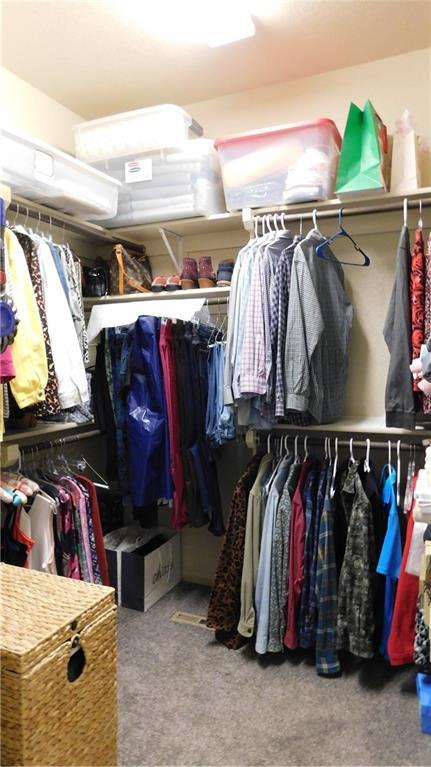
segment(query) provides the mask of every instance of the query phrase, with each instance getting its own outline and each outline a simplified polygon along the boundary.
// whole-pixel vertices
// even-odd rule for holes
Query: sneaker
[[[202,256],[199,260],[199,271],[198,282],[200,288],[211,288],[215,287],[216,283],[215,276],[213,269],[211,258],[210,256]]]
[[[166,282],[166,291],[170,291],[170,292],[174,291],[181,290],[181,282],[180,278],[178,274],[174,274],[170,276],[169,276]]]
[[[164,274],[153,279],[153,281],[151,287],[151,291],[156,293],[161,292],[166,289],[166,286],[167,278]]]
[[[231,283],[232,275],[234,267],[234,260],[226,260],[221,262],[218,266],[217,273],[217,287],[229,287]]]
[[[190,289],[198,288],[198,272],[196,259],[189,257],[185,257],[183,260],[183,267],[180,278],[181,286],[183,290]]]

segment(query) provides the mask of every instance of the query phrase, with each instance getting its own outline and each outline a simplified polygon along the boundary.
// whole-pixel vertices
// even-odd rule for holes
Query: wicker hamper
[[[117,764],[116,617],[113,589],[11,566],[0,563],[1,714],[1,765],[48,765],[80,767],[102,765],[106,767]]]

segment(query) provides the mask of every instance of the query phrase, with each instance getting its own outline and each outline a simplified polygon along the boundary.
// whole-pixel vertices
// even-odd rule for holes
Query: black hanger
[[[351,262],[347,262],[339,261],[339,263],[346,265],[353,265],[362,267],[366,267],[370,265],[370,259],[351,236],[345,229],[342,224],[342,208],[340,208],[338,216],[339,222],[339,229],[334,235],[318,245],[316,249],[316,256],[328,260],[323,251],[325,247],[333,242],[337,238],[341,236],[348,238],[357,252],[358,251],[363,257],[364,259],[363,263]]]

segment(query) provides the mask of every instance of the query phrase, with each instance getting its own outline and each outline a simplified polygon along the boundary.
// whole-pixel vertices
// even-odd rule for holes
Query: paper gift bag
[[[369,100],[362,111],[357,105],[351,103],[342,144],[337,176],[336,189],[337,195],[343,196],[382,191],[386,191],[386,185],[384,175],[385,156],[388,150],[387,132],[385,126]]]
[[[402,195],[416,190],[421,187],[421,180],[419,156],[419,139],[415,133],[411,116],[408,110],[405,110],[401,117],[397,122],[397,129],[393,139],[392,163],[391,172],[391,193]]]

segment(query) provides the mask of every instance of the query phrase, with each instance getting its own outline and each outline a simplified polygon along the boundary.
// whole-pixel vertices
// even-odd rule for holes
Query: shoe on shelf
[[[234,260],[226,260],[219,263],[217,271],[217,287],[230,287],[234,265]]]
[[[198,279],[198,271],[196,259],[189,257],[185,257],[183,260],[183,267],[180,278],[181,286],[183,290],[199,288]]]
[[[198,279],[199,287],[205,289],[212,288],[216,286],[215,276],[210,256],[202,256],[199,260],[199,268]]]
[[[164,274],[153,279],[151,287],[151,291],[157,293],[164,291],[166,288],[167,278]]]
[[[181,282],[180,278],[178,274],[173,274],[167,278],[166,285],[166,291],[170,291],[171,292],[179,290],[181,290]]]

